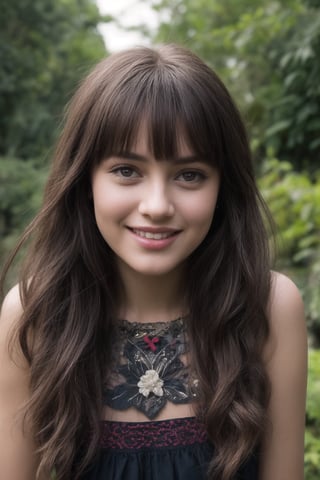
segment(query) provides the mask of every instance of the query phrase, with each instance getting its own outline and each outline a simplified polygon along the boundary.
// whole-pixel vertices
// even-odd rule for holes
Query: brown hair
[[[20,283],[24,309],[18,334],[22,349],[31,366],[31,395],[27,412],[31,419],[41,459],[39,471],[55,468],[58,480],[77,478],[93,458],[97,448],[102,401],[102,385],[110,350],[111,320],[117,308],[117,289],[113,279],[118,277],[112,252],[101,236],[96,225],[90,193],[90,174],[94,164],[111,154],[129,148],[135,138],[141,117],[148,119],[150,147],[156,158],[171,158],[177,147],[178,129],[182,128],[193,150],[214,163],[220,171],[221,181],[217,210],[209,233],[189,259],[187,293],[190,309],[189,329],[192,346],[194,367],[199,377],[201,395],[198,415],[205,420],[209,436],[215,447],[215,455],[210,467],[210,479],[229,480],[259,444],[265,424],[269,387],[261,356],[268,333],[266,310],[270,289],[268,241],[260,210],[265,208],[257,190],[245,128],[229,93],[214,72],[189,50],[169,44],[156,49],[137,48],[115,54],[102,61],[83,82],[70,104],[64,129],[57,147],[45,192],[43,207],[22,238],[22,244],[30,237],[34,239],[23,269]]]

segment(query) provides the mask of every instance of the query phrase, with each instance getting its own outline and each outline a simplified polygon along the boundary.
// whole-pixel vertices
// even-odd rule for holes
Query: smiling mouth
[[[175,231],[167,232],[154,232],[138,230],[134,228],[130,230],[137,235],[143,238],[157,240],[161,240],[166,239],[175,235],[179,232]]]

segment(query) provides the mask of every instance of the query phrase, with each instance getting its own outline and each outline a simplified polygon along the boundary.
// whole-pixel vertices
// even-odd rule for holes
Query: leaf
[[[291,124],[291,120],[282,120],[266,130],[266,136],[267,138],[272,136],[289,128]]]
[[[311,420],[319,425],[320,429],[320,404],[319,400],[320,396],[320,350],[309,350],[309,367],[308,384],[307,407],[307,414],[309,421]]]

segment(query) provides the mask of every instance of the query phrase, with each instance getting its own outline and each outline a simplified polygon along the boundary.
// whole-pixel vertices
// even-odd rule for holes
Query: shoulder
[[[16,285],[9,291],[5,298],[1,307],[0,316],[0,348],[4,346],[4,343],[8,342],[9,338],[13,331],[17,326],[20,319],[22,315],[23,311],[19,288],[19,285]]]
[[[268,415],[271,428],[266,431],[263,442],[263,453],[260,476],[261,480],[276,480],[286,478],[293,480],[301,480],[303,476],[303,449],[307,371],[307,333],[303,302],[299,291],[295,284],[286,276],[278,273],[272,273],[272,285],[268,311],[270,334],[263,354],[267,373],[270,381],[271,393],[268,409]]]
[[[1,307],[0,316],[0,343],[1,371],[3,375],[7,367],[12,372],[17,369],[15,368],[19,356],[19,365],[25,367],[26,365],[25,360],[18,346],[18,343],[15,339],[14,334],[18,325],[23,312],[22,304],[19,289],[19,285],[17,285],[11,289],[6,296]]]
[[[307,337],[306,330],[306,325],[303,300],[299,290],[293,281],[286,276],[277,272],[272,272],[271,290],[268,308],[268,314],[270,330],[269,347],[277,348],[277,342],[282,340],[286,343],[290,343],[290,339],[300,340],[301,344],[305,342]]]
[[[272,283],[268,311],[270,332],[264,353],[264,357],[271,381],[271,387],[273,387],[279,382],[284,385],[291,380],[293,389],[295,386],[300,392],[304,390],[307,366],[307,329],[303,301],[299,290],[292,280],[280,273],[272,272]]]
[[[0,461],[2,478],[9,478],[13,480],[30,480],[36,477],[37,460],[33,439],[30,433],[29,426],[24,420],[25,406],[30,394],[29,389],[30,372],[28,363],[21,351],[19,342],[15,333],[22,315],[23,311],[19,290],[19,286],[14,286],[7,295],[3,302],[0,315],[0,429]]]
[[[271,272],[271,289],[270,302],[271,314],[284,313],[288,310],[299,308],[299,313],[303,312],[303,304],[301,295],[299,290],[295,284],[290,278],[285,275],[278,272]]]
[[[15,323],[21,316],[23,312],[22,304],[20,294],[19,285],[17,284],[9,291],[4,299],[3,303],[1,307],[0,317],[1,319],[0,323],[0,327],[8,326],[8,323],[10,323],[10,318],[12,323]]]

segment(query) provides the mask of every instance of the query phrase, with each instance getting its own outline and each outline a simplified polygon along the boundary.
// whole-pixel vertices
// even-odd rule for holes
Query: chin
[[[177,271],[177,269],[178,265],[171,266],[171,265],[166,267],[163,263],[163,262],[158,266],[154,263],[143,267],[141,266],[127,265],[133,270],[131,271],[135,272],[140,275],[154,277],[159,277],[165,275],[171,275],[169,274]]]

